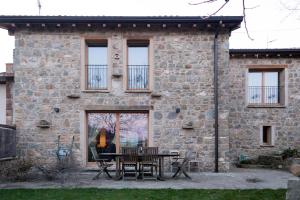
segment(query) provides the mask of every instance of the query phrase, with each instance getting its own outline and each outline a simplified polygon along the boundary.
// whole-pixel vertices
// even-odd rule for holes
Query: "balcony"
[[[146,90],[148,89],[149,79],[149,65],[128,65],[127,70],[127,77],[128,81],[127,84],[128,90]]]
[[[107,65],[88,65],[86,66],[87,72],[87,89],[90,90],[103,90],[107,89],[107,71],[108,73]]]
[[[248,104],[255,105],[278,105],[283,103],[283,101],[284,87],[280,86],[249,86],[248,89]]]

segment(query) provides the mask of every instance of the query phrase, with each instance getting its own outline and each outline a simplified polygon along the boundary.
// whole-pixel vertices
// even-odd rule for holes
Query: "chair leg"
[[[109,174],[109,173],[106,167],[104,170],[104,171],[110,179],[111,178],[113,177]]]
[[[124,182],[125,178],[125,168],[123,164],[122,166],[122,179]]]
[[[158,179],[158,168],[156,164],[155,169],[155,174],[156,172],[155,176],[157,182]]]
[[[102,174],[103,170],[101,169],[97,174],[94,178],[93,176],[93,180],[94,180],[98,179],[101,174]]]
[[[174,175],[171,177],[175,178],[176,177],[180,170],[180,168],[178,168]]]
[[[145,165],[141,164],[141,169],[142,175],[142,179],[144,182],[144,166]]]
[[[180,170],[178,174],[178,177],[180,177],[183,172],[183,169],[181,167]]]
[[[136,164],[135,169],[135,176],[137,182],[138,179],[138,164]]]
[[[153,173],[153,166],[151,166],[151,176],[155,175]]]
[[[191,177],[184,171],[181,172],[188,178],[191,179]]]

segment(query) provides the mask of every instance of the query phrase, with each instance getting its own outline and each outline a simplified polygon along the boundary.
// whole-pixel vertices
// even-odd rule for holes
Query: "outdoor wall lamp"
[[[180,112],[180,108],[176,108],[175,112],[178,113]]]
[[[60,111],[60,109],[56,107],[55,106],[54,111],[57,113],[61,112]]]

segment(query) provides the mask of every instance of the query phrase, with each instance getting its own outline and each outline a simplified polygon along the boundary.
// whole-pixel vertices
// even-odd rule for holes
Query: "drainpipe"
[[[215,32],[214,42],[213,46],[214,54],[214,115],[215,123],[214,121],[215,137],[215,172],[218,173],[219,169],[218,163],[219,157],[218,153],[219,149],[219,143],[218,138],[219,140],[218,134],[219,134],[218,130],[219,124],[218,115],[218,109],[219,105],[218,100],[218,48],[217,41],[219,33],[218,27]]]

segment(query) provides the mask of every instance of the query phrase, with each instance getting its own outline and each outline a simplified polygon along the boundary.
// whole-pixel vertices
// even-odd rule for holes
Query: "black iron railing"
[[[128,85],[128,89],[131,90],[137,90],[142,89],[140,90],[148,89],[149,77],[149,65],[128,65],[127,68]]]
[[[93,90],[102,89],[107,89],[107,65],[88,65],[86,66],[87,72],[87,89]]]
[[[281,99],[280,97],[282,89],[282,87],[278,86],[249,86],[248,89],[248,103],[251,104],[277,104],[281,103]]]

